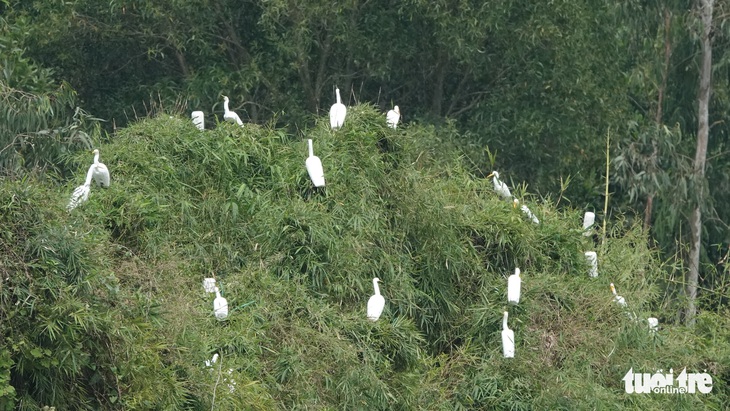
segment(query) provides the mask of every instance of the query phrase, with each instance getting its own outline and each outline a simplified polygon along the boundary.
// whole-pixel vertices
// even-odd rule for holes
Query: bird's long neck
[[[338,104],[341,104],[341,100],[339,88],[336,88],[336,100]]]
[[[218,287],[215,288],[216,298],[221,298],[221,296],[220,291]]]
[[[95,165],[91,165],[88,170],[87,173],[85,183],[86,186],[90,186],[93,177],[93,173]]]
[[[374,280],[373,281],[374,292],[376,295],[380,295],[379,287],[378,285],[378,281]]]
[[[507,322],[508,320],[508,313],[509,312],[505,311],[503,317],[503,330],[507,330],[508,328]]]
[[[309,153],[309,157],[313,157],[314,156],[313,149],[313,144],[312,139],[308,139],[308,145]]]
[[[611,290],[613,295],[616,296],[617,294],[616,289],[615,291],[615,287],[612,282],[610,285]]]
[[[94,156],[94,164],[98,164],[99,162],[100,153],[98,152],[96,152]]]
[[[230,110],[229,109],[229,102],[228,100],[224,100],[224,110],[227,114]]]

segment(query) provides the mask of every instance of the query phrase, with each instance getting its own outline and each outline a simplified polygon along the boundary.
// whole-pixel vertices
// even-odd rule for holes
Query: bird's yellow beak
[[[492,177],[494,174],[495,173],[491,173],[486,177],[488,178]]]

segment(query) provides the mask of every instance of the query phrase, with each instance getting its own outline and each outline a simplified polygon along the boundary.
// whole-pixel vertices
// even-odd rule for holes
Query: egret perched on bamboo
[[[204,115],[203,111],[193,111],[191,114],[192,121],[195,126],[200,130],[204,130],[205,129],[204,122]]]
[[[585,212],[583,221],[583,225],[584,235],[586,236],[590,236],[592,228],[595,222],[595,213],[591,212]]]
[[[617,294],[615,287],[613,283],[610,283],[610,288],[614,297],[614,301],[619,305],[624,308],[628,305],[623,297]]]
[[[340,93],[339,88],[335,88],[336,96],[336,103],[332,105],[329,113],[330,117],[330,124],[332,129],[337,129],[341,128],[344,124],[347,112],[347,108],[341,101]]]
[[[313,150],[313,144],[312,139],[308,139],[308,143],[309,155],[305,162],[305,166],[312,181],[315,187],[321,187],[325,186],[325,180],[322,163],[319,157],[315,156]]]
[[[367,305],[367,316],[369,320],[373,321],[377,321],[382,313],[384,308],[385,302],[385,298],[380,294],[379,285],[378,287],[379,278],[375,277],[373,280],[374,294],[370,298]]]
[[[107,166],[99,161],[100,153],[98,149],[93,150],[94,157],[93,172],[93,178],[95,182],[99,185],[104,188],[108,188],[110,184],[110,175]]]
[[[211,360],[207,360],[205,361],[206,367],[212,367],[217,361],[219,357],[219,353],[215,353],[212,358]]]
[[[397,125],[399,121],[400,116],[400,112],[399,108],[396,104],[393,109],[388,111],[386,115],[386,122],[389,127],[394,129],[397,128]]]
[[[515,274],[508,276],[508,302],[514,304],[518,304],[520,299],[521,289],[521,278],[520,276],[521,272],[519,268],[515,268]]]
[[[504,358],[514,358],[515,352],[515,348],[514,331],[508,328],[507,322],[508,320],[508,312],[504,310],[503,319],[502,341],[503,349],[503,354]]]
[[[216,286],[216,282],[215,278],[205,278],[203,281],[203,285],[205,292],[210,293],[214,293],[215,291]]]
[[[522,204],[520,207],[521,210],[533,223],[538,224],[540,223],[539,219],[536,217],[526,205]],[[519,200],[515,198],[514,200],[513,198],[513,207],[515,207],[520,204]]]
[[[610,286],[612,293],[614,297],[614,302],[620,306],[626,313],[629,319],[635,321],[637,320],[635,313],[628,309],[628,306],[623,296],[618,295],[616,291],[613,283],[611,283]]]
[[[229,110],[229,99],[227,96],[223,96],[224,98],[224,120],[238,125],[243,127],[243,123],[238,114],[233,111]]]
[[[94,165],[92,164],[89,168],[87,172],[85,183],[82,185],[77,187],[72,194],[70,201],[67,207],[68,212],[70,212],[77,207],[82,203],[88,200],[88,196],[90,192],[90,188],[92,179],[93,179]]]
[[[584,253],[587,260],[590,265],[589,274],[590,277],[594,278],[598,276],[597,263],[597,253],[594,251],[588,251]]]
[[[215,291],[216,297],[213,304],[215,317],[220,320],[227,318],[228,314],[228,304],[227,299],[222,296],[218,287],[215,287]]]
[[[649,327],[650,332],[654,332],[658,331],[659,321],[658,319],[654,317],[649,317],[651,318],[647,318],[647,322]]]
[[[233,369],[229,368],[227,372],[228,376],[223,378],[223,382],[227,384],[230,393],[233,393],[235,390],[236,383],[231,377],[235,371]],[[215,353],[211,360],[205,360],[205,366],[213,369],[219,358],[218,353]],[[221,364],[220,363],[219,368]]]
[[[508,200],[512,200],[512,195],[507,185],[499,179],[499,174],[497,171],[493,171],[487,178],[491,177],[495,191],[499,194],[504,198]]]

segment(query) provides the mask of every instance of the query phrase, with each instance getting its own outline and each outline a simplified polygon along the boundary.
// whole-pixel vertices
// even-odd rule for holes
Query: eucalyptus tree
[[[698,4],[698,14],[701,20],[701,31],[700,38],[702,54],[699,77],[698,108],[698,120],[697,143],[693,167],[693,177],[699,183],[695,197],[695,201],[689,221],[691,232],[691,243],[689,259],[689,270],[687,274],[687,295],[688,303],[685,319],[688,325],[694,325],[697,310],[696,303],[700,266],[700,256],[702,245],[702,206],[705,195],[704,191],[705,187],[704,183],[709,133],[709,111],[712,71],[712,52],[711,35],[713,27],[713,12],[714,0],[700,0]]]
[[[727,200],[727,163],[725,143],[728,129],[725,119],[728,106],[728,80],[723,74],[710,78],[710,73],[727,73],[727,35],[724,27],[725,13],[719,12],[711,27],[712,44],[704,42],[706,23],[699,18],[706,9],[706,4],[683,1],[668,1],[653,4],[623,3],[627,24],[622,41],[636,60],[628,71],[630,94],[636,113],[629,124],[628,132],[619,142],[619,151],[614,160],[619,201],[629,206],[641,206],[644,210],[644,226],[668,257],[679,257],[668,277],[668,293],[684,294],[686,305],[680,310],[689,324],[698,306],[717,308],[727,290],[720,273],[728,239],[727,212],[717,205]],[[697,288],[706,290],[704,299],[697,300]],[[721,56],[713,61],[705,61],[713,53]],[[682,280],[674,280],[675,274]]]

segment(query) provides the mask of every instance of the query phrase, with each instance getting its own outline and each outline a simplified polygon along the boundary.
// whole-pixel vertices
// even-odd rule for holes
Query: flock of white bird
[[[110,176],[108,168],[103,163],[99,162],[99,149],[93,150],[94,158],[94,163],[89,167],[85,183],[75,189],[67,206],[69,213],[87,200],[90,192],[92,180],[102,187],[108,188],[110,184]],[[325,187],[325,180],[323,168],[320,158],[314,155],[312,139],[308,139],[308,156],[305,161],[305,167],[312,182],[315,187]],[[215,293],[216,297],[213,302],[214,314],[217,319],[222,320],[226,319],[229,313],[227,299],[221,295],[220,289],[216,286],[214,278],[205,278],[203,284],[206,292]],[[375,294],[369,299],[367,306],[367,318],[372,321],[377,321],[382,314],[385,304],[385,299],[380,293],[378,284],[379,278],[373,278],[373,285]],[[335,88],[336,101],[330,108],[330,125],[333,130],[343,128],[348,108],[342,103],[339,88]],[[229,104],[230,100],[227,96],[223,96],[224,120],[242,127],[245,125],[236,112],[230,110]],[[396,128],[400,118],[400,111],[397,105],[386,113],[386,124],[392,128]],[[193,123],[199,130],[204,130],[204,112],[195,110],[191,115]]]
[[[503,311],[502,336],[503,358],[514,358],[515,352],[515,344],[514,331],[508,327],[508,311]],[[519,268],[515,268],[515,274],[508,276],[507,295],[509,304],[518,304],[520,300],[521,286],[521,272]],[[492,177],[494,189],[500,196],[507,200],[512,200],[514,208],[518,205],[519,201],[513,197],[509,188],[503,181],[499,180],[499,172],[493,171],[487,178]],[[630,311],[626,302],[625,298],[617,294],[614,284],[610,282],[610,287],[613,297],[613,301],[623,309],[631,320],[637,321],[636,315]],[[598,277],[598,264],[597,253],[594,251],[586,251],[585,256],[589,264],[589,276],[593,278]],[[595,213],[591,212],[585,212],[583,222],[583,234],[590,237],[592,228],[595,222]],[[540,224],[537,218],[526,205],[522,205],[521,210],[534,224]],[[659,323],[658,319],[654,317],[649,317],[646,321],[651,332],[657,332]]]
[[[93,150],[94,161],[87,171],[85,183],[74,190],[67,208],[69,213],[88,199],[91,187],[92,180],[105,189],[110,186],[110,176],[108,168],[99,161],[100,154],[98,149]],[[325,179],[321,159],[314,155],[312,139],[308,139],[308,155],[304,165],[315,188],[325,186]],[[203,284],[207,292],[216,294],[213,304],[214,316],[221,321],[228,317],[228,302],[221,294],[214,278],[206,278]],[[380,279],[376,277],[372,280],[374,291],[367,304],[367,320],[378,321],[385,307],[385,298],[381,295],[379,285]],[[347,107],[342,103],[339,88],[335,88],[336,101],[330,108],[330,125],[333,130],[343,128],[347,114]],[[503,311],[502,338],[503,357],[512,359],[515,354],[515,346],[514,331],[508,327],[508,311]],[[511,202],[515,208],[521,203],[513,196],[507,184],[500,180],[498,171],[493,171],[487,178],[492,178],[494,189],[500,196]],[[515,268],[515,273],[508,278],[508,304],[519,304],[521,289],[520,268]],[[228,97],[224,95],[224,120],[243,127],[244,124],[236,112],[230,110]],[[395,130],[400,118],[400,111],[397,105],[386,113],[386,124]],[[584,252],[590,266],[589,277],[598,277],[597,256],[593,250]],[[595,220],[595,213],[587,212],[584,216],[583,227],[585,235],[589,235]],[[204,131],[204,112],[196,111],[191,114],[193,122],[197,128]],[[612,282],[610,286],[615,302],[623,308],[628,308],[625,299],[617,294]],[[520,210],[535,224],[540,224],[539,220],[526,205],[522,204]],[[656,331],[658,327],[658,320],[652,317],[647,320],[651,331]],[[629,318],[636,319],[635,315],[629,311]],[[216,362],[217,354],[208,365]]]
[[[333,130],[337,130],[344,126],[345,121],[347,114],[347,108],[342,102],[339,88],[335,87],[335,93],[336,101],[331,107],[329,113],[330,121],[330,125]],[[229,98],[224,95],[224,120],[231,123],[236,124],[242,127],[245,126],[239,115],[230,109],[229,104]],[[386,114],[386,124],[392,128],[397,128],[400,118],[400,112],[399,108],[396,104],[393,109],[389,110]],[[200,130],[204,129],[204,123],[202,118],[203,112],[196,111],[192,113],[193,121]]]

